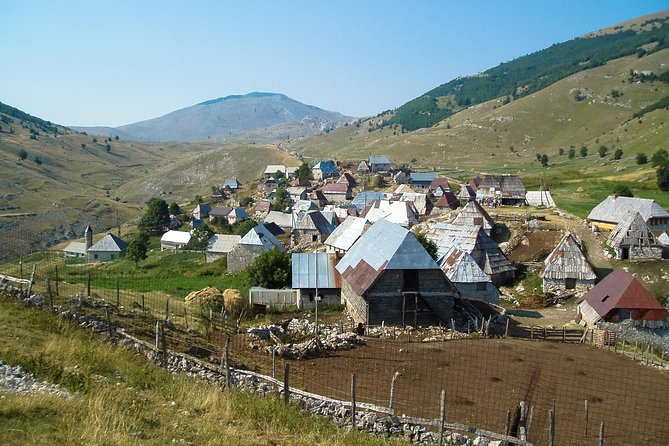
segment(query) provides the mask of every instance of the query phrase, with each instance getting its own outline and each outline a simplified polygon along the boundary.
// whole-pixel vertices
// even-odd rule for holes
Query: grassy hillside
[[[207,144],[185,143],[179,144],[141,143],[76,133],[67,128],[50,123],[3,104],[0,114],[0,232],[11,233],[19,228],[26,235],[16,246],[14,252],[2,251],[0,258],[27,253],[80,235],[87,224],[91,224],[96,232],[101,232],[139,216],[142,212],[144,202],[155,194],[178,201],[191,199],[197,194],[209,194],[212,185],[221,185],[226,178],[237,177],[243,182],[259,177],[267,163],[297,165],[298,161],[274,146],[222,146],[212,143]]]
[[[430,127],[462,109],[500,97],[506,97],[507,101],[532,94],[572,74],[600,66],[611,60],[634,54],[644,54],[669,47],[669,19],[666,11],[662,17],[642,18],[638,28],[615,26],[612,32],[592,33],[584,37],[573,39],[499,65],[477,75],[452,80],[399,107],[390,121],[391,125],[398,124],[407,130]]]
[[[537,188],[542,180],[557,193],[555,198],[559,205],[583,217],[600,200],[609,194],[614,182],[625,181],[638,195],[656,198],[664,207],[669,207],[669,195],[659,191],[655,184],[655,174],[650,165],[638,166],[635,160],[638,151],[650,155],[660,148],[666,148],[669,137],[669,111],[660,108],[637,119],[633,118],[634,113],[668,95],[669,85],[657,79],[643,82],[630,74],[630,70],[650,71],[659,75],[667,71],[669,64],[669,48],[642,57],[628,56],[593,69],[574,74],[540,91],[508,103],[500,98],[474,106],[455,114],[432,128],[406,132],[392,125],[379,128],[380,122],[390,119],[391,115],[380,116],[316,137],[295,142],[290,146],[311,160],[329,157],[341,160],[361,160],[372,154],[386,154],[397,164],[410,164],[414,169],[435,170],[457,180],[467,180],[479,172],[519,173],[529,188]],[[550,164],[544,169],[536,158],[536,154],[547,154]],[[622,148],[624,154],[621,160],[612,160],[616,148]],[[604,144],[609,150],[604,158],[598,157],[598,148]],[[588,149],[588,157],[579,157],[580,148],[584,144]],[[575,148],[576,158],[568,159],[569,148]]]
[[[62,386],[76,394],[70,398],[42,395],[14,395],[1,392],[0,417],[0,431],[3,445],[47,444],[52,445],[88,444],[92,445],[111,444],[119,445],[212,444],[245,445],[289,444],[302,445],[378,445],[403,443],[373,438],[360,432],[344,433],[325,420],[304,416],[296,406],[287,406],[277,399],[256,397],[234,391],[222,391],[214,386],[183,376],[176,376],[123,349],[101,344],[91,333],[74,329],[69,323],[44,311],[27,309],[20,304],[0,296],[0,337],[4,340],[0,349],[0,358],[12,365],[19,365],[39,378]]]

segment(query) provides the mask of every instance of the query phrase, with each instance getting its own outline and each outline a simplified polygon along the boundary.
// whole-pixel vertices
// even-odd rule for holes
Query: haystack
[[[224,302],[224,306],[226,313],[231,315],[238,316],[244,308],[245,304],[244,300],[239,290],[235,289],[227,289],[223,292]]]
[[[225,302],[224,294],[221,291],[214,287],[207,287],[198,291],[194,291],[188,294],[185,298],[185,303],[188,305],[195,305],[199,306],[204,310],[210,310],[217,313],[221,312],[221,309],[224,308]]]

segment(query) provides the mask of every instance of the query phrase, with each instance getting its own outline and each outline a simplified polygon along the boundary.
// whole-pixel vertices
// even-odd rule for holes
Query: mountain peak
[[[205,101],[195,105],[201,106],[206,105],[210,105],[226,101],[241,99],[254,98],[260,98],[277,97],[287,99],[287,96],[278,93],[264,92],[253,92],[243,95],[229,95],[227,96]]]

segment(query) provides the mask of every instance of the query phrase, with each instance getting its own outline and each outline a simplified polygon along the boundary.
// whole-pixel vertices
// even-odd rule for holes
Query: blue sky
[[[65,125],[120,125],[151,118],[213,98],[258,91],[282,93],[299,101],[352,116],[368,116],[396,107],[453,78],[473,74],[528,53],[616,23],[669,8],[669,1],[617,0],[501,1],[393,1],[340,0],[328,1],[182,1],[118,0],[112,1],[0,0],[0,100],[34,115]]]

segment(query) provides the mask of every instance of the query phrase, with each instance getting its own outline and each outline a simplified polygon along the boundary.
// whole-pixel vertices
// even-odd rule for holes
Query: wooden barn
[[[429,325],[439,323],[448,324],[453,315],[454,299],[458,294],[457,290],[412,233],[400,226],[381,218],[367,230],[339,262],[336,267],[342,278],[341,289],[342,299],[350,316],[358,323],[377,325],[384,323],[394,325]]]
[[[479,300],[498,305],[500,296],[498,288],[493,284],[491,279],[478,265],[472,256],[468,253],[454,246],[450,246],[439,261],[440,267],[442,270],[464,298]]]
[[[525,205],[526,190],[518,175],[502,174],[495,175],[489,174],[483,174],[476,190],[476,200],[487,206],[502,205]]]
[[[626,215],[622,217],[618,224],[610,234],[606,244],[615,250],[617,260],[640,259],[662,259],[662,246],[658,241],[651,231],[649,227],[638,212],[634,211],[629,211]]]
[[[495,222],[486,210],[476,201],[469,201],[455,218],[452,223],[461,226],[470,225],[481,226],[488,236],[493,232],[495,226]]]
[[[626,320],[632,320],[634,325],[652,328],[663,328],[667,326],[668,312],[643,286],[634,276],[622,269],[614,270],[580,299],[577,308],[576,322],[588,327],[594,327],[600,322],[620,322]]]
[[[555,248],[544,261],[541,272],[541,276],[543,280],[543,292],[559,293],[569,290],[574,290],[578,292],[584,292],[590,289],[595,285],[596,275],[594,268],[583,253],[579,242],[572,233],[567,231]]]
[[[611,195],[596,206],[588,215],[587,219],[593,226],[603,230],[613,230],[617,224],[621,222],[630,211],[638,212],[642,218],[653,232],[669,230],[669,213],[652,199],[648,199],[633,197],[626,197]]]

